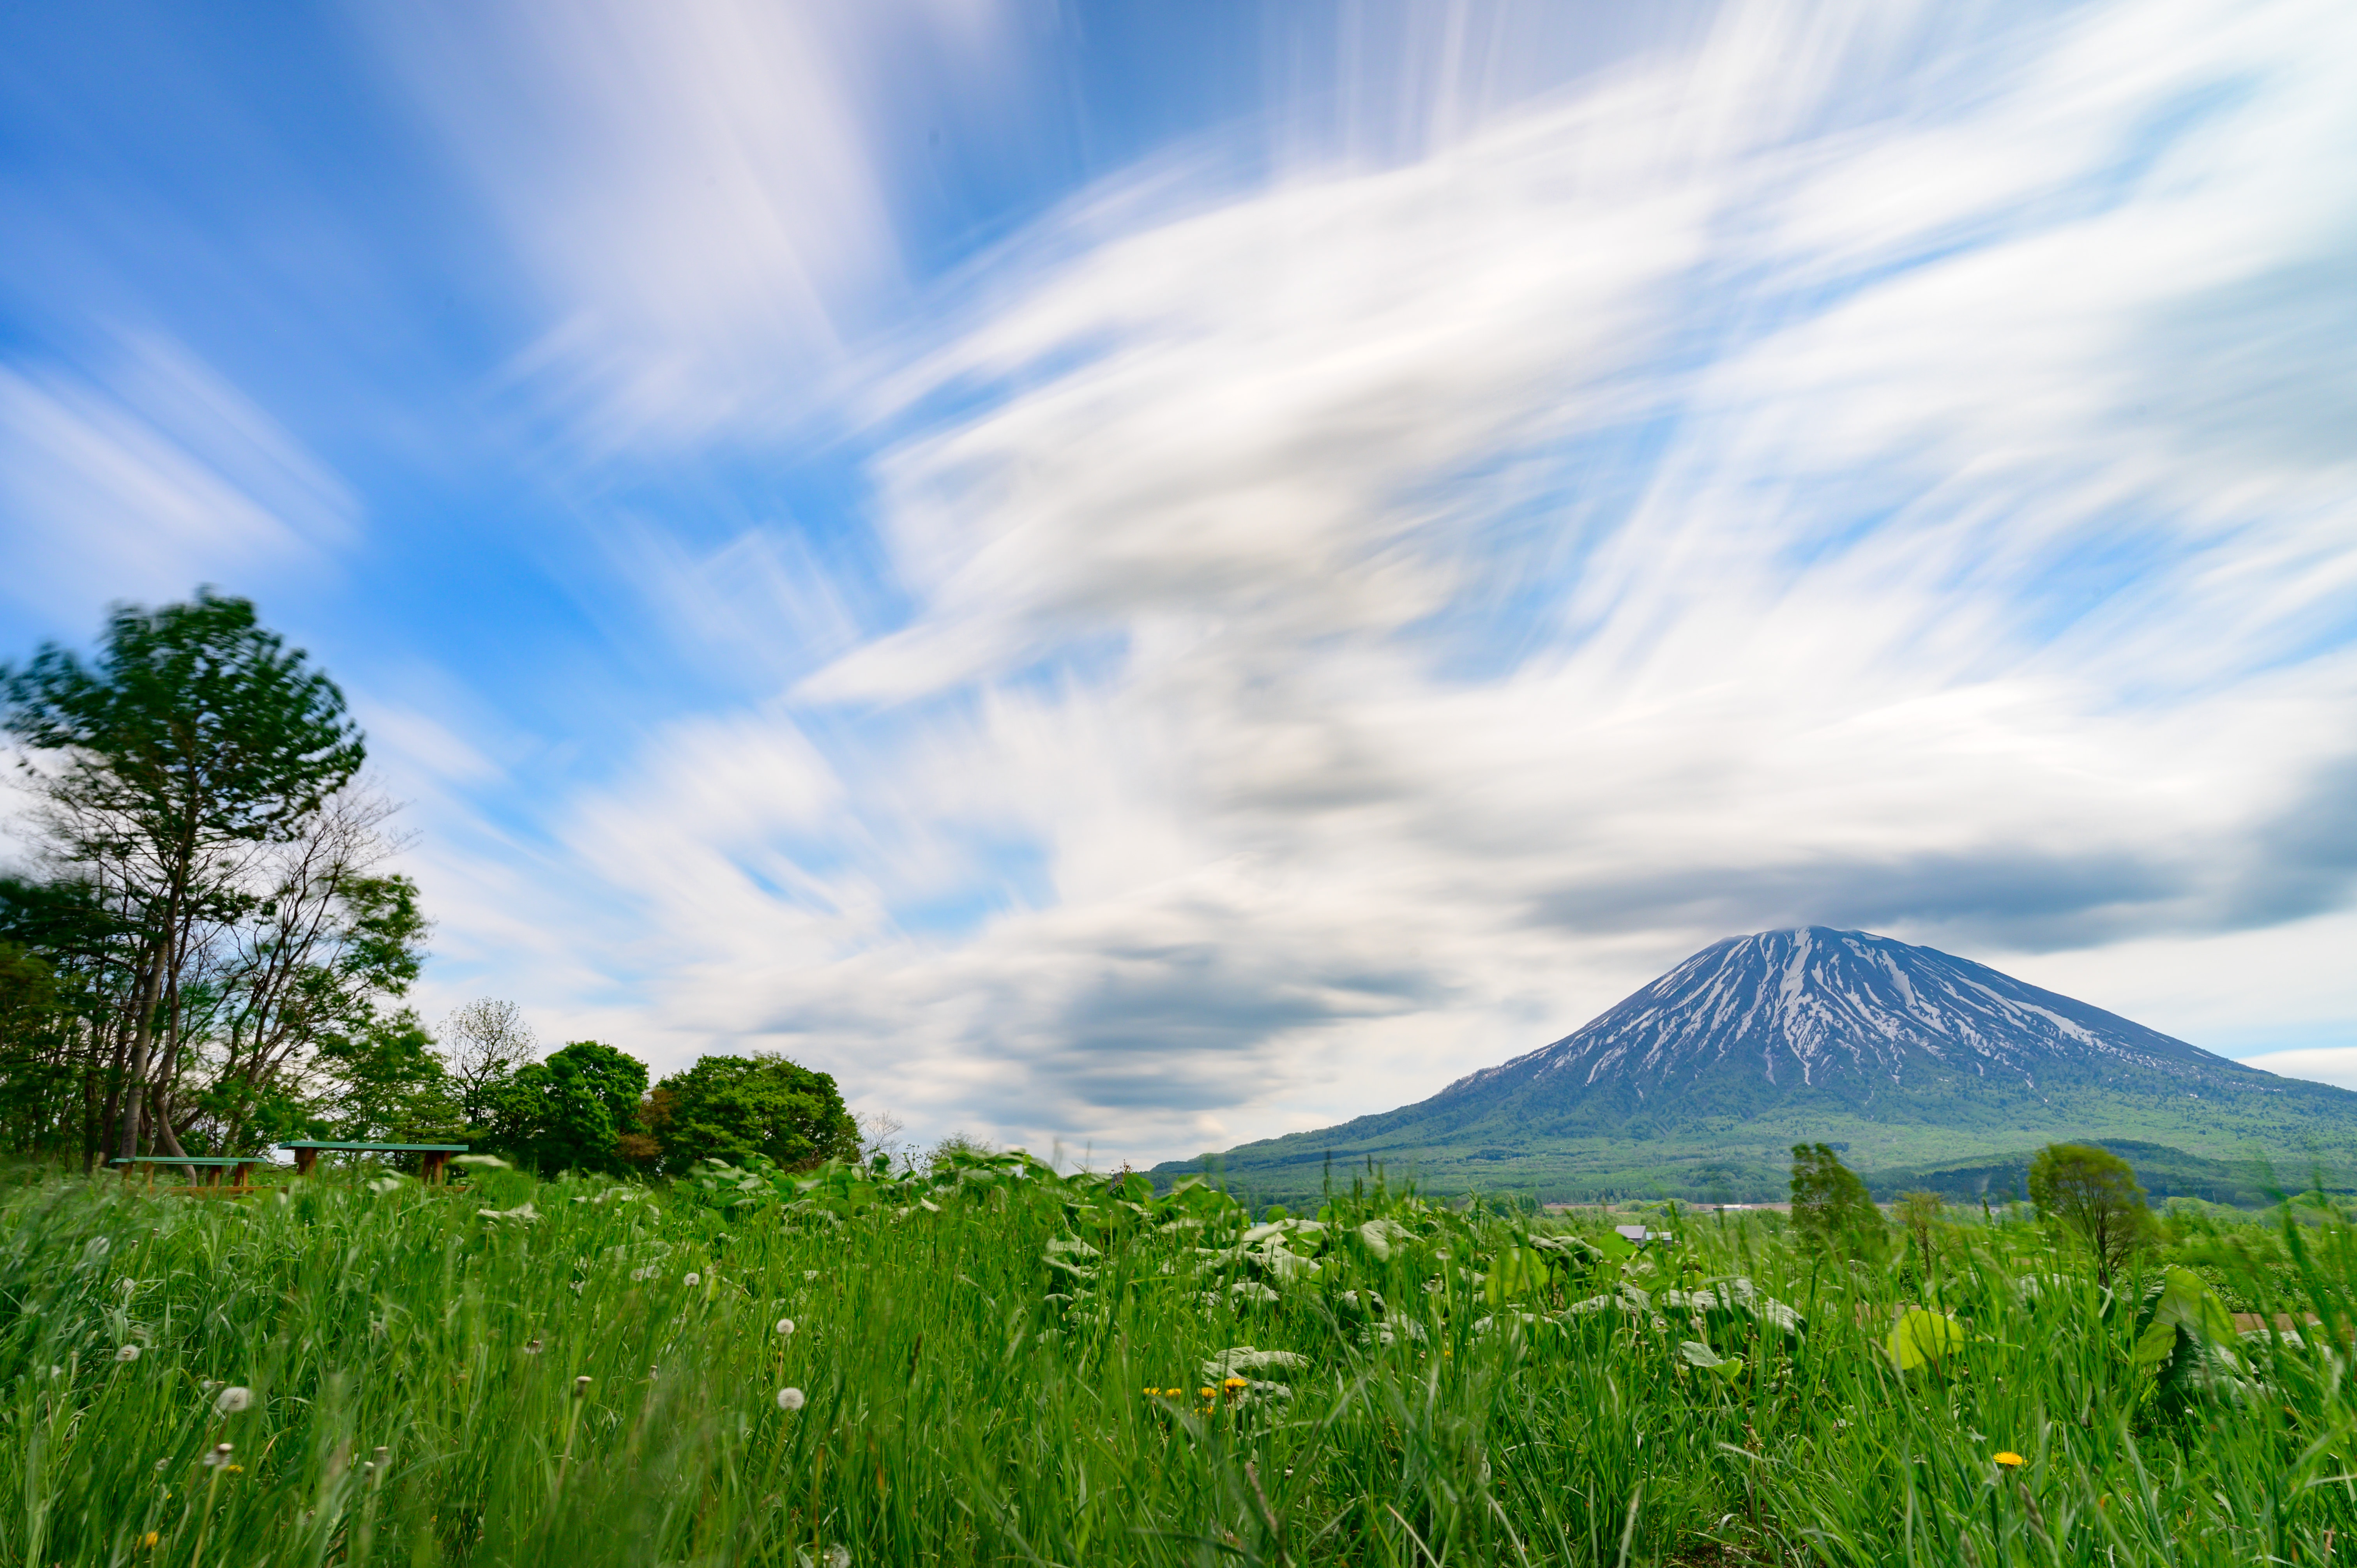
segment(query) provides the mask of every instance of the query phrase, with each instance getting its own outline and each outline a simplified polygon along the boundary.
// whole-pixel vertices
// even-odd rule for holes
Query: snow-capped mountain
[[[1872,1101],[1887,1090],[1968,1076],[2035,1093],[2042,1079],[2084,1079],[2157,1073],[2184,1080],[2194,1092],[2205,1079],[2265,1076],[2125,1018],[1943,952],[1867,933],[1811,927],[1729,939],[1705,949],[1560,1041],[1457,1080],[1439,1099],[1534,1093],[1567,1101],[1601,1090],[1647,1101],[1715,1085],[1745,1084],[1770,1100],[1813,1089],[1851,1102]]]
[[[1214,1158],[1234,1176],[1275,1191],[1313,1191],[1320,1171],[1377,1164],[1441,1189],[1515,1187],[1544,1193],[1741,1190],[1760,1197],[1778,1189],[1790,1144],[1805,1140],[1840,1143],[1862,1168],[1889,1170],[1991,1154],[2015,1155],[2053,1139],[2126,1139],[2207,1159],[2276,1162],[2296,1186],[2307,1170],[2357,1168],[2357,1093],[2252,1069],[2118,1015],[1942,951],[1867,933],[1813,927],[1729,939],[1703,950],[1566,1036],[1502,1064],[1469,1073],[1427,1100],[1326,1129],[1243,1145]]]

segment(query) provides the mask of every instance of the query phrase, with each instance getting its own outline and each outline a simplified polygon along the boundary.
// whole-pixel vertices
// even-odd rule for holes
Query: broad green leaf
[[[1940,1361],[1962,1348],[1965,1341],[1964,1332],[1953,1317],[1919,1307],[1910,1309],[1900,1316],[1887,1338],[1887,1349],[1895,1366],[1903,1372]]]
[[[2152,1305],[2148,1325],[2181,1327],[2199,1337],[2220,1343],[2233,1342],[2236,1337],[2231,1312],[2214,1290],[2198,1275],[2182,1267],[2171,1266],[2164,1271],[2158,1298]]]
[[[1483,1283],[1484,1295],[1493,1308],[1534,1293],[1546,1283],[1547,1273],[1544,1259],[1531,1248],[1516,1246],[1499,1250]]]
[[[1376,1219],[1361,1223],[1357,1232],[1363,1244],[1380,1260],[1389,1260],[1395,1244],[1408,1240],[1412,1236],[1406,1228],[1389,1219]]]
[[[1687,1340],[1680,1343],[1674,1354],[1683,1364],[1699,1370],[1706,1370],[1730,1381],[1740,1375],[1746,1364],[1742,1357],[1722,1357],[1706,1344],[1698,1341]]]
[[[2171,1324],[2156,1324],[2137,1337],[2132,1355],[2133,1365],[2140,1373],[2155,1373],[2169,1363],[2175,1353],[2178,1337],[2177,1326]]]

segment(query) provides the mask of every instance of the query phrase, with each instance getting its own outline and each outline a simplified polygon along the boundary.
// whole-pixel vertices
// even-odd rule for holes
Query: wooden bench
[[[421,1178],[428,1183],[440,1181],[447,1160],[453,1155],[466,1153],[470,1145],[460,1144],[393,1144],[344,1141],[303,1140],[280,1143],[278,1147],[295,1152],[297,1174],[307,1175],[314,1169],[319,1152],[390,1153],[417,1153],[421,1155]]]
[[[177,1165],[207,1169],[210,1179],[205,1186],[174,1189],[181,1192],[201,1194],[242,1195],[254,1190],[246,1184],[246,1172],[257,1165],[268,1163],[263,1155],[233,1156],[199,1156],[153,1155],[145,1156],[119,1157],[111,1163],[120,1166],[146,1165],[148,1188],[153,1189],[156,1165]],[[231,1180],[227,1187],[221,1185],[223,1172],[228,1172]]]

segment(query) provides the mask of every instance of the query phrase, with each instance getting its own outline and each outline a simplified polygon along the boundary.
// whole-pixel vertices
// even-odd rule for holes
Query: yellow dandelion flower
[[[1215,1395],[1216,1391],[1211,1388],[1206,1387],[1199,1389],[1198,1393],[1200,1398],[1206,1400],[1211,1400]]]
[[[1222,1386],[1231,1391],[1250,1387],[1250,1380],[1242,1377],[1231,1376],[1225,1380]]]
[[[2003,1451],[1994,1455],[1994,1462],[1999,1466],[2010,1468],[2020,1467],[2026,1464],[2024,1457],[2018,1454],[2009,1451]]]
[[[160,1538],[158,1531],[150,1530],[144,1535],[141,1541],[141,1546],[145,1549],[152,1549],[158,1544]]]

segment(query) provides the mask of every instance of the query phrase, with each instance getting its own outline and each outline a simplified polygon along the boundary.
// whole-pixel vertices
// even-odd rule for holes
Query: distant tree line
[[[524,1052],[468,1090],[468,1134],[478,1146],[505,1152],[544,1171],[568,1169],[680,1174],[700,1159],[717,1158],[737,1163],[758,1155],[786,1169],[858,1155],[861,1133],[830,1075],[804,1069],[778,1054],[709,1056],[650,1087],[646,1065],[608,1043],[575,1041],[535,1061]]]
[[[2028,1179],[2035,1211],[2058,1233],[2084,1249],[2106,1289],[2158,1232],[2143,1190],[2128,1163],[2108,1150],[2092,1144],[2053,1144],[2041,1148],[2031,1160]],[[1862,1181],[1841,1162],[1834,1147],[1822,1143],[1792,1146],[1791,1226],[1806,1251],[1823,1261],[1881,1262],[1890,1242],[1890,1227]],[[1902,1195],[1891,1213],[1910,1252],[1905,1265],[1922,1284],[1937,1279],[1945,1201],[1937,1192],[1917,1191]]]
[[[113,609],[93,658],[46,644],[26,663],[0,666],[0,715],[33,810],[11,823],[30,858],[0,878],[0,1152],[98,1164],[115,1156],[245,1152],[296,1135],[385,1142],[465,1141],[551,1168],[679,1171],[698,1158],[761,1155],[788,1167],[857,1153],[859,1133],[831,1079],[776,1056],[710,1057],[650,1088],[646,1066],[611,1045],[577,1040],[542,1058],[513,1004],[483,1001],[452,1015],[438,1043],[404,1000],[423,961],[428,928],[414,883],[392,868],[394,806],[362,779],[366,743],[334,682],[260,623],[251,602],[202,591],[188,604]]]

